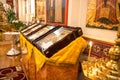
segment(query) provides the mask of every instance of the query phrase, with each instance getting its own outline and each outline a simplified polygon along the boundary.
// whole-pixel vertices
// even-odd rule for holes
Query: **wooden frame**
[[[46,23],[48,24],[61,25],[65,25],[66,26],[67,25],[68,15],[68,0],[46,0]]]

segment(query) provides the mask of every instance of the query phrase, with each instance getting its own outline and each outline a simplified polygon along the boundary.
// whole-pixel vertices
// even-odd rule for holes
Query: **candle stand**
[[[94,59],[86,61],[83,61],[82,64],[83,72],[85,76],[86,77],[91,80],[120,80],[120,31],[118,30],[117,40],[115,41],[115,45],[109,49],[109,57],[107,58]]]

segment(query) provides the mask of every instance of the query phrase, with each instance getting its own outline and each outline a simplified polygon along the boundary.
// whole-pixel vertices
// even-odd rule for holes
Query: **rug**
[[[23,70],[22,71],[22,67],[19,65],[17,66],[15,66],[6,68],[0,69],[0,80],[27,80],[26,76]]]

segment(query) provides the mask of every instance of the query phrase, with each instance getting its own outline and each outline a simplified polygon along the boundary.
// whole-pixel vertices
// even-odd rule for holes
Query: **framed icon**
[[[67,25],[68,11],[68,0],[46,0],[46,23],[49,24],[63,25]]]
[[[87,17],[87,21],[86,25],[87,23],[86,27],[98,28],[103,29],[113,30],[117,30],[120,23],[120,19],[119,16],[120,18],[120,13],[119,4],[117,0],[89,0],[88,8]]]

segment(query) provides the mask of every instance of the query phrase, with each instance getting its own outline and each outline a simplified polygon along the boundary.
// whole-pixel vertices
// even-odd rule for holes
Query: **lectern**
[[[25,65],[28,75],[30,80],[77,80],[78,76],[78,61],[79,57],[86,45],[86,41],[81,37],[83,33],[82,34],[82,30],[80,27],[64,26],[59,26],[44,24],[36,24],[36,23],[22,30],[20,35],[20,39],[21,47],[26,48],[27,54],[26,53],[23,57],[23,61]]]

